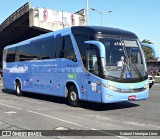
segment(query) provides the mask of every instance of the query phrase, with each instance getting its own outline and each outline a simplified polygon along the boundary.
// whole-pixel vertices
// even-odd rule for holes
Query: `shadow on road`
[[[139,105],[131,102],[126,102],[112,103],[105,104],[97,103],[88,102],[84,102],[81,104],[81,108],[82,108],[95,111],[107,111],[120,109],[124,109],[133,107],[137,107],[141,105]]]
[[[53,102],[61,104],[66,104],[66,102],[67,102],[65,98],[53,96],[40,94],[33,93],[23,92],[23,96],[22,97],[32,98],[33,99],[42,100],[46,101]],[[16,95],[16,91],[7,89],[2,89],[2,92],[7,94]],[[18,95],[17,97],[19,97]]]
[[[82,101],[81,102],[80,108],[81,106],[81,108],[95,111],[102,111],[111,110],[124,109],[133,107],[137,107],[141,105],[139,105],[131,102],[127,102],[111,103],[105,104],[97,103]],[[24,91],[23,96],[24,97],[35,99],[47,101],[56,103],[60,104],[64,104],[69,105],[67,99],[60,97],[46,95],[33,93],[25,93]],[[7,93],[5,94],[16,95],[16,92],[12,90],[6,89],[2,89],[2,92]]]

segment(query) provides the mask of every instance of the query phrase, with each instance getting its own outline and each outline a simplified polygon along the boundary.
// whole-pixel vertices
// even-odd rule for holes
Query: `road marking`
[[[120,138],[126,139],[130,139],[125,137],[119,136],[118,136],[109,132],[99,130],[94,128],[89,128],[92,130],[93,130],[106,134]]]
[[[63,127],[58,127],[53,130],[60,130],[64,131],[65,130],[69,130],[69,128]]]
[[[81,127],[90,129],[91,130],[96,130],[98,132],[104,133],[105,134],[114,136],[119,138],[126,139],[130,139],[125,137],[119,136],[118,136],[114,134],[107,132],[98,130],[98,129],[86,127],[82,125],[76,123],[61,119],[56,117],[50,116],[45,114],[32,111],[28,110],[25,111],[36,114],[50,118],[64,122],[74,125]]]
[[[125,137],[115,135],[115,134],[110,133],[105,131],[101,131],[97,129],[93,128],[90,128],[77,123],[72,122],[65,120],[55,117],[51,116],[45,114],[32,111],[28,110],[24,110],[27,112],[33,113],[36,114],[50,118],[61,121],[62,122],[68,123],[74,125],[81,127],[90,129],[91,130],[96,130],[98,132],[104,133],[105,134],[114,136],[118,138],[126,139],[130,139]],[[22,108],[20,108],[8,105],[0,103],[0,105],[13,108],[16,109],[22,110]],[[17,113],[13,111],[9,112],[3,112],[6,113]]]
[[[25,110],[28,112],[40,115],[50,118],[64,122],[74,125],[81,127],[84,127],[82,125],[72,122],[65,120],[55,117],[44,114],[32,111],[28,110]]]
[[[114,134],[107,132],[98,130],[98,129],[86,127],[80,124],[76,123],[61,119],[56,117],[50,116],[45,114],[32,111],[28,110],[26,110],[24,111],[36,114],[50,118],[61,121],[62,122],[68,123],[74,125],[81,127],[90,129],[91,130],[97,130],[95,131],[100,132],[108,135],[112,135],[119,138],[126,139],[130,139],[125,137],[119,136],[118,136]],[[0,103],[0,105],[13,108],[16,109],[22,110],[22,108],[20,108],[8,105]],[[4,112],[7,113],[17,113],[12,111],[10,112]]]
[[[127,122],[123,122],[127,124],[134,125],[142,127],[146,127],[146,124],[144,124],[140,123],[140,124],[135,122],[129,121]],[[151,124],[147,124],[147,126],[152,126],[150,127],[160,129],[160,126],[153,125]]]
[[[7,112],[3,112],[9,114],[13,114],[18,113],[14,111],[11,111]]]
[[[0,103],[0,105],[13,108],[16,109],[22,110],[22,108],[20,108],[8,105]]]

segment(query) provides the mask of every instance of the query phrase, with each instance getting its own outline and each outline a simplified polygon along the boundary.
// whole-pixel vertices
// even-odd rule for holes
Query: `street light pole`
[[[102,12],[93,8],[90,9],[97,12],[101,15],[101,27],[103,22],[102,20],[103,20],[102,16],[104,15],[102,14],[105,14],[113,12],[114,11],[110,11]]]
[[[85,17],[85,22],[87,26],[88,24],[88,0],[86,0],[86,4]]]
[[[103,23],[102,19],[103,13],[101,13],[101,27],[102,25],[102,21]]]

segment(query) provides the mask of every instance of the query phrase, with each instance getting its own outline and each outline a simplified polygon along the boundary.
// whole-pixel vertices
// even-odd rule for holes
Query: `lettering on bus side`
[[[77,64],[68,64],[66,65],[64,66],[66,67],[77,67]]]

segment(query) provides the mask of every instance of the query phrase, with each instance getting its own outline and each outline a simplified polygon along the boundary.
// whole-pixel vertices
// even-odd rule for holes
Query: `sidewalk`
[[[159,85],[160,87],[160,83],[155,83],[153,84],[158,86]]]

